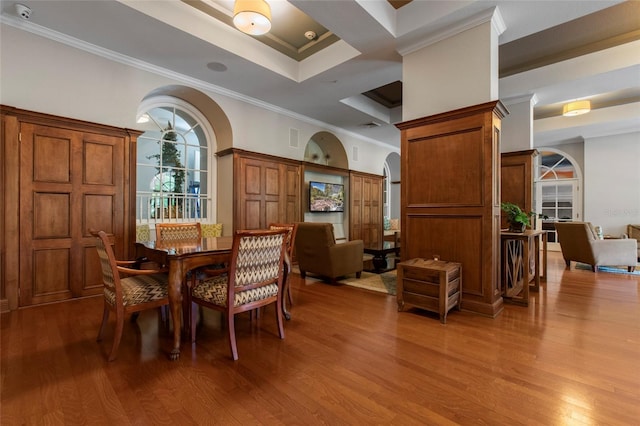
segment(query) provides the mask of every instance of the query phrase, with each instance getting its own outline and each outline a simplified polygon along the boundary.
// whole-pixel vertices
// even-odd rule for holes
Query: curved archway
[[[144,97],[140,104],[138,114],[144,113],[145,103],[151,99],[163,96],[171,96],[182,100],[192,105],[199,110],[210,125],[215,135],[216,143],[216,150],[219,151],[233,147],[233,135],[230,121],[223,109],[212,99],[207,95],[195,89],[189,87],[178,85],[170,85],[157,88]]]
[[[347,155],[343,145],[339,139],[332,133],[326,131],[322,131],[314,134],[309,140],[305,148],[304,161],[312,163],[327,165],[338,168],[347,169],[349,168]]]
[[[392,152],[386,157],[384,165],[385,183],[385,188],[383,212],[383,216],[390,218],[400,218],[400,184],[401,178],[400,159],[401,159],[399,154],[395,152]]]
[[[559,245],[558,245],[553,222],[569,220],[582,220],[582,173],[578,163],[566,152],[553,148],[540,148],[538,157],[535,184],[535,210],[544,217],[542,225],[547,232],[549,250],[560,251]]]
[[[182,111],[178,114],[187,121],[185,131],[204,136],[199,143],[206,142],[198,152],[197,141],[191,137],[184,148],[182,142],[179,144],[180,156],[189,162],[182,173],[183,165],[177,163],[168,169],[170,174],[188,174],[191,179],[182,187],[184,194],[175,195],[172,191],[167,192],[167,198],[171,197],[170,202],[175,198],[180,205],[174,214],[171,207],[167,218],[161,213],[152,214],[154,208],[142,208],[148,204],[137,200],[136,205],[142,206],[136,214],[139,221],[150,220],[156,222],[165,220],[174,221],[189,221],[195,217],[205,221],[224,223],[223,231],[232,230],[232,203],[233,195],[231,191],[220,191],[219,184],[221,170],[219,166],[221,158],[216,158],[216,153],[233,146],[233,135],[230,120],[219,104],[205,94],[195,89],[178,85],[170,85],[158,88],[148,93],[139,104],[137,112],[138,116],[152,112],[158,115],[161,110],[177,112]],[[138,187],[138,197],[142,201],[144,191]],[[230,155],[222,161],[227,164],[232,160]],[[180,210],[180,206],[195,206]],[[138,164],[137,168],[147,166],[144,164]],[[223,171],[228,171],[229,167],[225,166]],[[201,126],[202,131],[194,130]],[[163,157],[156,154],[150,157]],[[170,132],[179,134],[178,130]],[[166,173],[162,163],[162,171]],[[138,143],[138,150],[142,149]]]

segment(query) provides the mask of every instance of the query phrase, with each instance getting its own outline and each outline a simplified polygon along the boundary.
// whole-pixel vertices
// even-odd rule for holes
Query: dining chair
[[[138,269],[132,268],[139,262],[135,261],[128,261],[116,260],[109,237],[104,231],[89,231],[96,239],[96,249],[100,260],[104,290],[104,305],[102,321],[98,335],[97,340],[101,342],[111,311],[115,312],[116,322],[113,342],[108,358],[109,362],[115,360],[122,336],[125,315],[168,305],[168,277],[166,270]],[[127,276],[121,278],[121,274]]]
[[[208,223],[201,223],[201,227],[202,235],[203,238],[218,237],[222,236],[222,224],[220,223],[214,223],[216,224]]]
[[[202,236],[201,224],[198,222],[191,222],[189,223],[158,223],[155,225],[156,239],[157,242],[163,242],[193,240],[200,240]]]
[[[286,252],[289,259],[285,261],[285,266],[287,269],[285,272],[283,286],[287,288],[287,296],[289,305],[293,305],[292,295],[290,287],[286,283],[293,263],[295,246],[294,244],[297,231],[297,223],[269,223],[269,229],[274,230],[278,230],[282,229],[287,231],[286,240]]]
[[[253,230],[249,231],[237,231],[234,235],[230,265],[226,273],[197,280],[189,293],[190,307],[193,303],[225,313],[227,324],[228,338],[233,359],[238,360],[238,354],[235,333],[235,315],[239,313],[249,311],[275,303],[276,319],[280,338],[284,340],[284,335],[281,292],[283,284],[283,265],[286,247],[286,230]],[[192,342],[196,342],[196,320],[193,316],[190,321]],[[191,314],[195,316],[194,309]]]

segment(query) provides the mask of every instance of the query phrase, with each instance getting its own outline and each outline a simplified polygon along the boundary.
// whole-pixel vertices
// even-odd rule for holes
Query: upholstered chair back
[[[302,278],[308,271],[334,280],[338,277],[353,273],[359,276],[363,268],[363,260],[364,248],[362,240],[354,240],[339,244],[336,244],[332,223],[320,223],[302,222],[298,224],[295,240],[296,257]]]
[[[202,223],[201,225],[202,237],[205,238],[218,237],[222,236],[222,230],[223,228],[221,223],[209,224]]]
[[[168,223],[160,223],[156,224],[156,241],[162,242],[181,241],[200,240],[202,236],[201,224],[197,222],[192,223],[182,223],[178,224]]]
[[[557,222],[555,226],[564,259],[567,265],[570,266],[570,262],[573,261],[591,265],[592,269],[596,270],[598,266],[626,266],[630,268],[635,268],[637,257],[637,249],[635,240],[625,239],[610,239],[600,240],[595,233],[592,225],[588,222]]]

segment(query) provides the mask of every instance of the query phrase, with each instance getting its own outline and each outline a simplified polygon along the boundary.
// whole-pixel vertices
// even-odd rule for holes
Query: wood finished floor
[[[216,312],[206,311],[196,345],[184,344],[180,361],[169,362],[170,335],[158,325],[157,310],[142,313],[136,324],[127,322],[117,361],[108,364],[104,354],[113,332],[111,326],[103,344],[94,342],[101,316],[101,299],[94,298],[15,311],[1,316],[1,424],[127,425],[204,424],[370,425],[375,424],[420,425],[509,425],[524,424],[557,425],[640,425],[640,276],[565,269],[559,253],[550,253],[549,278],[539,294],[532,294],[529,308],[509,304],[495,320],[466,312],[451,311],[444,326],[432,315],[416,310],[397,313],[395,297],[350,287],[305,282],[293,276],[293,319],[285,324],[286,340],[278,339],[273,310],[267,309],[256,322],[240,315],[236,325],[240,361],[231,361],[227,341]]]

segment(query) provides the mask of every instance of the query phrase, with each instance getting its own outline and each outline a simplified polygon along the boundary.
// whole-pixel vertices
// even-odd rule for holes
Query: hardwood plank
[[[279,340],[272,306],[264,309],[256,320],[243,313],[235,321],[240,361],[231,361],[225,328],[218,313],[205,309],[195,345],[184,342],[180,360],[171,363],[167,358],[172,339],[154,310],[141,313],[136,323],[126,322],[118,359],[108,364],[105,355],[113,335],[112,323],[102,343],[95,343],[102,307],[101,298],[90,298],[13,311],[0,316],[1,424],[212,424],[235,425],[258,424],[601,424],[635,424],[640,416],[640,320],[639,276],[576,269],[566,270],[560,253],[549,253],[548,281],[530,299],[530,307],[506,304],[503,313],[493,319],[470,312],[451,310],[446,326],[439,322],[437,315],[414,308],[398,313],[394,296],[292,276],[293,319],[286,323],[286,339]]]

